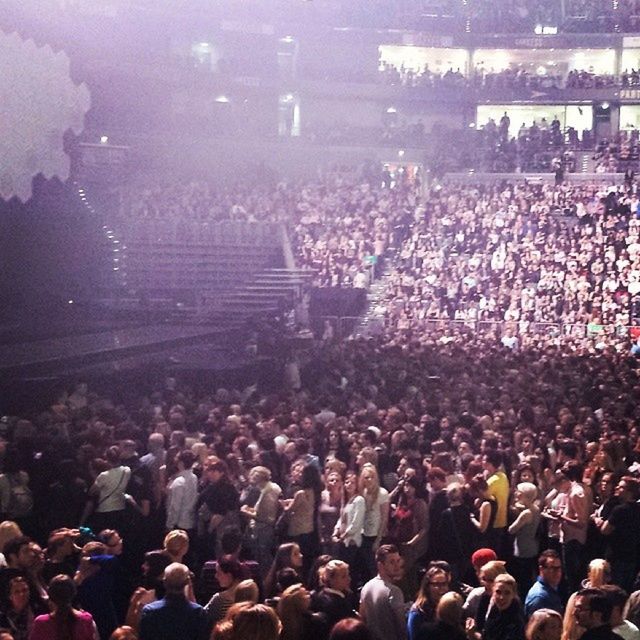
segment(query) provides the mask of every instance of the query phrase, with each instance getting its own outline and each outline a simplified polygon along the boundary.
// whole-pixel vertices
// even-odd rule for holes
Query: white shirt
[[[187,530],[191,530],[195,528],[196,524],[195,507],[198,495],[198,479],[190,468],[181,472],[171,483],[168,488],[166,509],[167,511],[167,518],[166,523],[167,529],[179,528]]]
[[[125,466],[119,466],[100,473],[95,480],[95,486],[99,489],[96,513],[102,513],[125,510],[126,505],[125,494],[131,474],[130,468]]]
[[[362,543],[362,534],[365,515],[365,501],[362,496],[358,495],[344,505],[334,531],[335,536],[339,534],[343,535],[342,542],[345,546],[351,546],[352,542],[355,546],[360,547]]]
[[[613,628],[612,631],[620,636],[625,640],[640,640],[640,631],[636,625],[625,619],[621,624]]]
[[[366,509],[365,513],[363,529],[363,535],[370,537],[373,536],[378,536],[382,522],[381,513],[381,506],[389,502],[389,494],[387,490],[381,487],[380,488],[376,501],[371,506]]]

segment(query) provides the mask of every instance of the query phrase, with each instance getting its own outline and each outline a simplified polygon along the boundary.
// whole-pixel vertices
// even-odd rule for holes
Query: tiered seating
[[[290,308],[300,297],[304,286],[309,284],[313,276],[313,271],[305,269],[269,268],[258,272],[245,284],[232,290],[219,295],[207,294],[203,297],[201,315],[207,321],[229,320],[231,318],[238,322],[265,314],[274,314],[281,310]]]
[[[123,282],[127,288],[139,291],[184,293],[217,292],[228,290],[250,279],[254,273],[266,267],[283,266],[282,240],[279,225],[271,223],[253,223],[229,221],[214,222],[138,219],[118,230],[124,246],[123,257]]]

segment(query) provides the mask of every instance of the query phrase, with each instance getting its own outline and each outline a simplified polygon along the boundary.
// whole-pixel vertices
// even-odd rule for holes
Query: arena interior
[[[4,0],[0,9],[0,485],[0,640],[640,640],[640,0]]]

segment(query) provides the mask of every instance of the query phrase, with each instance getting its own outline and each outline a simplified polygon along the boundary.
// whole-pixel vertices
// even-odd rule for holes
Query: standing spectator
[[[224,556],[217,562],[216,575],[216,579],[221,590],[213,595],[205,607],[210,628],[223,619],[226,613],[235,601],[235,593],[238,586],[245,576],[241,565],[239,561],[231,556]]]
[[[556,610],[542,608],[535,611],[530,618],[525,631],[526,640],[560,640],[562,632],[562,617]]]
[[[238,491],[229,479],[229,469],[227,463],[210,455],[205,465],[206,479],[207,483],[197,499],[195,509],[198,515],[198,534],[202,548],[207,558],[221,555],[221,541],[224,531],[229,528],[237,528],[239,524],[240,503]]]
[[[498,544],[498,532],[494,525],[497,512],[497,502],[494,496],[489,494],[487,482],[481,474],[476,474],[470,481],[468,487],[468,493],[473,501],[474,514],[471,519],[479,535],[479,539],[477,539],[477,544],[490,549],[495,552],[500,551]]]
[[[333,537],[339,545],[339,555],[348,565],[356,570],[358,577],[362,575],[361,569],[357,567],[357,561],[362,543],[362,535],[366,509],[365,500],[359,492],[357,474],[353,471],[348,471],[345,477],[343,485],[343,497],[341,511],[333,533]]]
[[[264,584],[265,594],[267,598],[273,597],[276,593],[277,589],[277,578],[280,571],[284,569],[292,569],[298,577],[298,582],[302,581],[301,577],[304,557],[301,552],[300,546],[296,543],[283,543],[277,550],[272,564],[264,580]]]
[[[349,565],[339,560],[332,560],[320,569],[320,579],[322,586],[320,590],[312,594],[311,605],[312,610],[323,614],[327,623],[329,630],[340,620],[354,616],[354,606],[353,595],[350,589],[351,581]]]
[[[426,624],[422,629],[416,630],[409,625],[408,630],[409,640],[466,640],[466,636],[463,621],[463,599],[457,592],[448,592],[443,594],[438,603],[435,614],[435,622]]]
[[[490,640],[524,640],[524,621],[521,611],[521,606],[517,596],[517,585],[515,579],[508,574],[501,574],[494,580],[491,602],[483,630],[481,635],[475,631],[475,623],[468,623],[467,628],[469,640],[475,639]]]
[[[488,495],[493,497],[496,501],[497,506],[494,524],[494,535],[496,539],[497,551],[499,554],[503,549],[507,525],[507,521],[509,497],[509,482],[506,475],[501,467],[503,462],[502,454],[498,451],[493,449],[488,449],[485,453],[482,460],[484,469],[487,476]]]
[[[580,587],[580,583],[585,572],[585,566],[584,551],[591,511],[591,504],[580,481],[582,477],[582,466],[574,461],[568,461],[561,470],[564,481],[560,487],[560,491],[567,494],[567,503],[563,511],[560,515],[562,552],[564,571],[570,590],[575,591]]]
[[[471,564],[476,575],[476,579],[480,586],[474,588],[468,593],[463,607],[466,617],[471,617],[475,618],[479,601],[481,597],[486,591],[485,583],[482,578],[482,567],[489,562],[497,560],[497,556],[493,550],[489,548],[482,548],[475,551],[471,557]],[[498,571],[496,575],[500,573],[504,573],[504,564],[502,570]]]
[[[438,529],[438,536],[441,540],[440,546],[441,550],[440,559],[446,560],[451,565],[454,581],[469,580],[471,571],[470,559],[474,546],[476,535],[476,530],[473,524],[471,512],[467,504],[465,503],[461,485],[453,482],[447,489],[447,498],[449,506],[442,514]]]
[[[35,614],[30,602],[30,588],[27,580],[23,577],[19,575],[9,580],[7,585],[3,585],[3,590],[8,587],[8,594],[2,594],[0,613],[0,626],[11,630],[13,635],[14,640],[28,640],[34,622]]]
[[[426,478],[430,489],[429,502],[428,527],[429,527],[428,546],[429,558],[438,560],[441,556],[440,539],[439,535],[440,529],[440,523],[442,515],[449,506],[446,489],[447,483],[446,472],[438,466],[432,466],[427,473]]]
[[[624,618],[624,613],[628,597],[627,593],[619,587],[615,585],[603,585],[602,590],[609,599],[612,605],[612,610],[610,620],[610,624],[614,633],[626,640],[640,640],[640,631],[636,625]]]
[[[533,613],[539,609],[550,609],[562,614],[564,608],[562,602],[558,589],[562,579],[562,565],[560,557],[558,553],[552,550],[546,550],[539,555],[538,562],[538,566],[539,574],[534,585],[530,588],[525,600],[525,617],[530,618]]]
[[[29,485],[30,480],[27,472],[22,469],[19,462],[20,458],[19,452],[10,448],[5,453],[3,464],[3,472],[0,476],[0,520],[7,519],[18,523],[22,530],[30,534],[31,530],[31,519],[34,503],[32,492]]]
[[[195,512],[197,497],[197,489],[198,481],[192,469],[196,456],[189,450],[184,450],[178,456],[178,475],[173,479],[168,488],[166,507],[167,514],[166,523],[166,529],[171,530],[176,528],[184,530],[191,536],[195,529]]]
[[[248,538],[253,556],[260,565],[264,567],[270,566],[273,559],[273,549],[275,541],[275,528],[279,507],[278,501],[281,494],[281,488],[275,483],[271,481],[271,472],[267,467],[257,466],[252,468],[249,474],[249,481],[260,490],[258,499],[254,506],[242,505],[241,511],[249,520],[248,527]]]
[[[311,600],[309,592],[300,584],[296,584],[285,589],[277,605],[277,611],[282,624],[280,640],[298,640],[306,638],[315,638],[322,640],[327,637],[327,630],[321,615],[313,613],[309,610]]]
[[[303,574],[306,578],[313,562],[320,552],[319,523],[318,513],[322,497],[323,486],[318,467],[312,464],[307,464],[303,469],[301,481],[301,489],[297,491],[292,499],[285,502],[285,509],[290,515],[288,533],[290,537],[298,543],[303,556]]]
[[[427,637],[429,626],[436,622],[436,610],[441,597],[449,590],[450,582],[448,574],[441,567],[430,567],[426,572],[423,577],[417,597],[409,612],[407,626],[409,640],[414,640]]]
[[[620,636],[613,632],[611,628],[610,621],[612,609],[612,603],[602,590],[589,588],[579,590],[575,600],[574,613],[577,624],[585,630],[581,637],[581,640],[620,640]]]
[[[479,572],[479,578],[481,585],[478,591],[474,590],[470,593],[464,608],[469,617],[473,618],[476,630],[481,633],[483,631],[493,592],[493,585],[497,576],[505,573],[505,561],[494,560],[488,562],[482,566]]]
[[[76,593],[76,589],[73,579],[65,575],[60,575],[53,578],[49,587],[49,596],[52,613],[40,616],[35,619],[33,628],[29,640],[95,640],[98,631],[90,613],[76,610],[72,606]]]
[[[191,579],[189,569],[184,564],[172,563],[165,569],[164,576],[165,597],[147,605],[143,608],[140,625],[140,640],[208,640],[210,630],[203,607],[188,600],[185,593]]]
[[[640,529],[640,506],[637,501],[640,496],[640,485],[637,479],[631,476],[623,476],[616,486],[615,494],[621,503],[614,507],[607,519],[596,519],[596,524],[607,538],[607,558],[611,564],[612,578],[614,583],[628,591],[632,588],[638,556],[638,533]]]
[[[535,563],[539,552],[539,545],[537,537],[540,520],[540,512],[536,503],[537,497],[537,488],[533,483],[523,482],[517,485],[515,496],[516,500],[515,507],[519,512],[515,520],[508,528],[508,533],[514,536],[513,563],[514,571],[521,599],[524,600],[534,578]]]
[[[364,585],[360,598],[360,614],[371,631],[374,640],[406,640],[407,634],[404,597],[401,590],[394,584],[402,578],[403,572],[403,562],[397,548],[393,545],[381,545],[376,552],[377,575]]]
[[[257,604],[239,612],[233,620],[233,628],[231,636],[231,640],[242,640],[250,638],[256,640],[279,640],[282,627],[281,623],[275,612],[271,607],[261,604]]]
[[[387,531],[389,516],[389,493],[385,488],[381,487],[378,473],[376,467],[370,463],[364,463],[361,469],[358,483],[360,494],[365,498],[365,512],[361,550],[364,563],[364,568],[367,572],[367,577],[371,577],[375,574],[377,561],[375,559],[377,550],[383,537]]]
[[[94,528],[99,531],[105,529],[116,529],[123,532],[127,530],[126,507],[126,491],[131,475],[130,468],[122,464],[120,458],[120,450],[116,445],[108,448],[105,456],[108,469],[98,474],[93,485],[89,491],[90,495],[95,496],[96,504],[93,519]]]
[[[120,564],[116,556],[108,555],[106,545],[100,542],[90,542],[83,546],[78,570],[73,578],[78,590],[78,601],[83,609],[91,613],[96,624],[101,638],[107,638],[118,625],[119,619],[116,605],[117,595],[115,586]]]
[[[125,620],[126,624],[136,631],[139,629],[140,618],[143,607],[152,602],[161,598],[164,594],[164,587],[162,583],[162,579],[165,569],[170,563],[169,557],[161,550],[155,550],[146,553],[142,567],[142,583],[135,591],[131,597]]]

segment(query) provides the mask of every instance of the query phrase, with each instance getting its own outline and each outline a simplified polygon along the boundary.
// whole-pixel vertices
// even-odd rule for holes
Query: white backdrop
[[[31,197],[32,178],[41,171],[47,179],[57,175],[63,181],[68,178],[70,161],[63,149],[63,135],[70,128],[78,135],[84,127],[84,117],[90,106],[90,94],[86,85],[76,85],[70,78],[68,56],[63,52],[54,53],[50,46],[37,47],[32,40],[24,41],[16,33],[8,35],[0,31],[0,197],[7,199],[16,196],[24,202]]]

